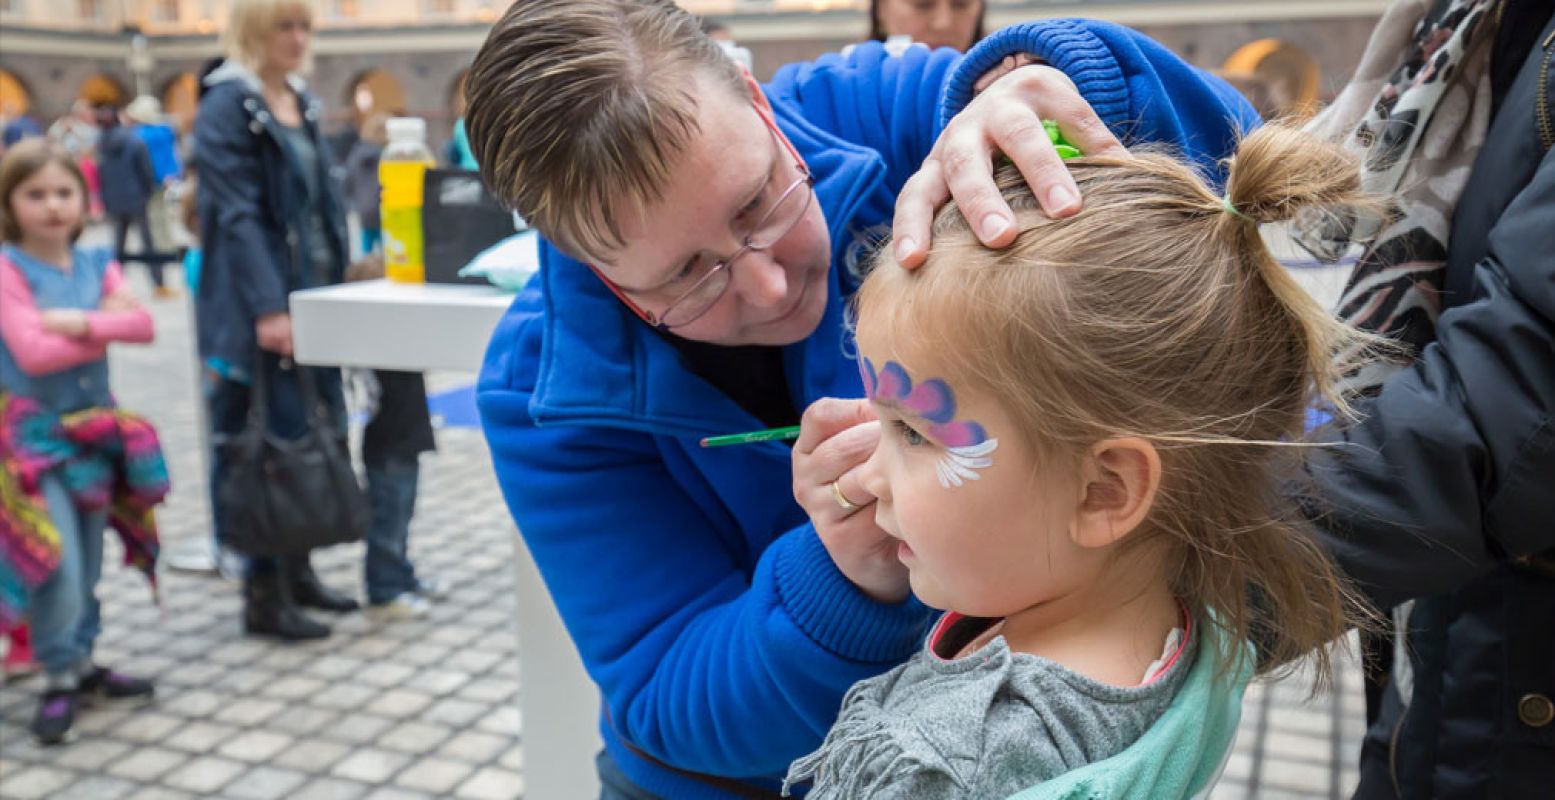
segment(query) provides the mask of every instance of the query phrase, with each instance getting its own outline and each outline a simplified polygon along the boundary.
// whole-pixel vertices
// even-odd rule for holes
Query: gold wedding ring
[[[840,487],[840,478],[830,483],[831,492],[838,505],[843,509],[843,511],[850,514],[860,509],[861,506],[852,502],[846,498]]]

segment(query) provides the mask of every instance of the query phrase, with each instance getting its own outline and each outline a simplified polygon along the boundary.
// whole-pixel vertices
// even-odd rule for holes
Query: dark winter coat
[[[119,126],[104,131],[98,143],[98,163],[101,185],[101,196],[105,211],[111,215],[138,216],[146,212],[149,199],[157,185],[154,171],[147,147],[133,129]]]
[[[1344,435],[1352,446],[1318,452],[1310,468],[1320,499],[1307,507],[1342,566],[1383,609],[1403,604],[1395,614],[1404,638],[1378,718],[1364,739],[1358,798],[1517,798],[1550,796],[1555,779],[1555,531],[1555,153],[1555,24],[1547,0],[1508,2],[1492,62],[1493,115],[1487,138],[1454,214],[1438,335],[1416,364],[1389,380],[1376,400],[1362,409],[1368,418]]]
[[[199,167],[198,205],[203,262],[197,308],[200,354],[236,364],[252,363],[256,350],[255,320],[267,314],[288,311],[288,294],[314,284],[308,215],[321,212],[334,264],[326,283],[340,282],[347,256],[344,216],[329,168],[329,150],[320,129],[321,105],[295,81],[303,123],[318,153],[317,185],[323,187],[316,207],[310,203],[307,184],[277,122],[260,93],[258,77],[229,61],[206,77],[206,88],[194,127],[196,159]]]

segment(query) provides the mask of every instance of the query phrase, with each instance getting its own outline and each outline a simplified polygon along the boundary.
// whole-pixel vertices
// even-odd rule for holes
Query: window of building
[[[158,0],[154,5],[154,17],[157,21],[170,22],[175,22],[179,20],[181,15],[181,4],[180,0]]]
[[[102,11],[102,3],[98,0],[78,0],[78,16],[84,20],[96,20],[100,19]]]
[[[338,17],[351,18],[357,17],[359,12],[359,3],[355,0],[334,0],[334,15]]]
[[[427,14],[432,15],[451,15],[455,9],[455,0],[424,0],[424,7]]]

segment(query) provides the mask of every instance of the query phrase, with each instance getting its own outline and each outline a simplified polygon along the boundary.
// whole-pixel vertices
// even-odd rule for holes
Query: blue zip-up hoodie
[[[839,572],[791,494],[790,450],[778,443],[702,450],[697,437],[762,428],[762,422],[685,368],[678,352],[623,307],[590,271],[546,244],[541,270],[498,325],[477,386],[480,412],[502,491],[590,675],[603,691],[605,746],[627,776],[652,794],[670,798],[721,798],[734,796],[637,756],[621,740],[681,770],[743,778],[774,791],[791,760],[817,747],[850,685],[907,659],[921,640],[931,613],[915,600],[889,606],[869,600]],[[969,101],[973,82],[1008,53],[1028,52],[1067,72],[1113,130],[1132,139],[1173,144],[1207,167],[1232,151],[1238,130],[1257,124],[1253,111],[1228,85],[1182,62],[1138,33],[1105,22],[1054,20],[1016,26],[992,36],[967,56],[915,47],[894,58],[875,43],[782,69],[765,89],[778,124],[814,173],[834,252],[826,313],[813,335],[782,350],[788,387],[796,409],[825,396],[861,397],[862,389],[843,321],[844,303],[858,286],[858,267],[890,226],[896,193],[925,157],[945,121]]]

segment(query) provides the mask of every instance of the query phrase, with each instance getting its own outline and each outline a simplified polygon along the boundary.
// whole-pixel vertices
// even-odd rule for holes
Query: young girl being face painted
[[[1365,208],[1355,163],[1336,148],[1275,125],[1253,132],[1239,145],[1225,189],[1211,189],[1191,166],[1154,154],[1068,161],[1087,203],[1079,214],[1058,221],[1045,216],[1018,171],[1000,168],[997,178],[1021,230],[1002,251],[984,248],[954,206],[939,213],[927,263],[909,273],[883,255],[854,298],[862,384],[881,425],[876,452],[857,472],[920,600],[946,611],[917,655],[901,666],[854,686],[822,748],[794,763],[788,781],[812,781],[815,800],[875,796],[885,782],[899,796],[1005,797],[1079,767],[1069,754],[1112,761],[1147,728],[1183,726],[1186,717],[1162,709],[1204,709],[1205,693],[1179,704],[1191,670],[1214,701],[1233,709],[1254,667],[1246,639],[1255,638],[1269,668],[1313,654],[1321,676],[1328,643],[1361,617],[1361,609],[1323,551],[1276,492],[1301,469],[1288,445],[1300,441],[1307,409],[1319,400],[1345,417],[1335,353],[1363,350],[1376,342],[1339,324],[1272,259],[1256,224],[1289,219],[1305,202]],[[1221,764],[1230,741],[1185,736],[1169,756],[1153,750],[1139,767],[1154,776],[1161,762]],[[1111,720],[1097,725],[1053,726],[1051,719]]]
[[[1351,611],[1345,587],[1273,493],[1292,465],[1275,457],[1281,444],[1299,440],[1306,410],[1321,398],[1342,411],[1332,353],[1358,351],[1357,334],[1335,323],[1271,258],[1250,219],[1279,219],[1304,202],[1367,204],[1355,185],[1353,165],[1298,133],[1272,127],[1247,137],[1222,198],[1185,166],[1156,154],[1141,154],[1129,160],[1083,159],[1068,163],[1087,196],[1087,210],[1068,220],[1042,216],[1018,172],[1001,169],[998,178],[1023,227],[1014,245],[997,252],[981,247],[955,208],[943,209],[935,223],[935,251],[923,267],[909,273],[883,256],[853,301],[864,390],[881,420],[881,441],[859,477],[877,499],[877,524],[896,539],[914,591],[926,604],[969,616],[999,618],[1012,649],[1052,657],[1095,678],[1147,665],[1182,609],[1199,620],[1213,612],[1236,641],[1258,626],[1281,631],[1282,641],[1262,643],[1297,659],[1328,639]],[[1086,640],[1107,629],[1117,648],[1096,664],[1103,642]],[[1267,609],[1248,606],[1249,586],[1270,600]]]

